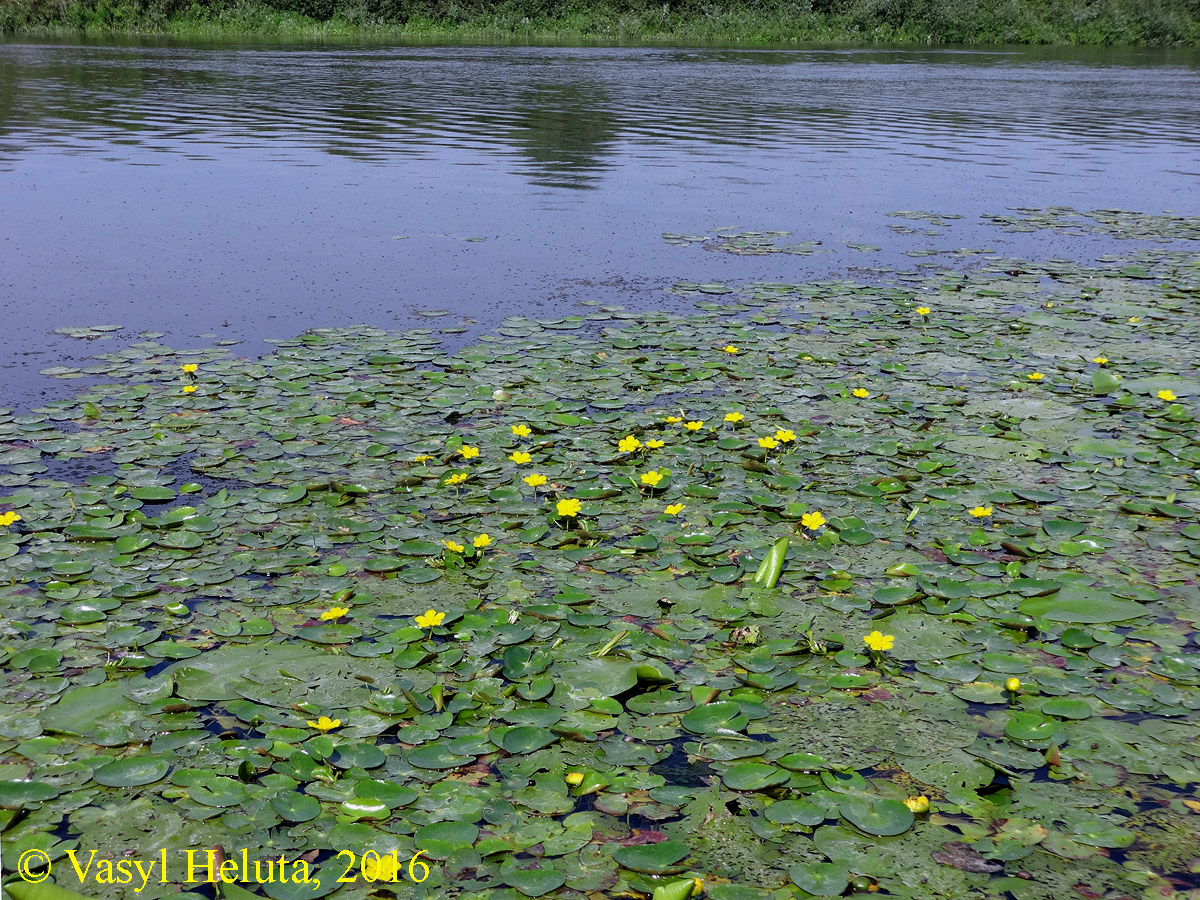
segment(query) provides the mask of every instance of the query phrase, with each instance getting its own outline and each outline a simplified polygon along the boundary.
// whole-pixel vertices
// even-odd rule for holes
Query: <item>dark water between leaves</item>
[[[1013,206],[1200,212],[1200,52],[1018,48],[976,50],[442,47],[158,44],[5,43],[0,52],[0,404],[21,407],[73,388],[36,374],[160,331],[177,348],[235,339],[249,356],[267,349],[262,339],[345,323],[449,328],[448,343],[489,330],[506,314],[548,318],[579,311],[578,300],[668,309],[687,305],[668,290],[677,280],[741,282],[760,279],[794,282],[875,265],[911,269],[934,260],[905,255],[925,249],[988,248],[1006,256],[1094,256],[1115,247],[1105,238],[1005,233],[978,218]],[[740,257],[664,242],[663,232],[703,234],[719,227],[790,230],[794,240],[819,242],[811,255]],[[49,333],[58,326],[122,325],[104,341],[80,341]],[[963,216],[935,229],[886,215],[903,209]],[[425,320],[418,310],[447,310],[450,315]]]

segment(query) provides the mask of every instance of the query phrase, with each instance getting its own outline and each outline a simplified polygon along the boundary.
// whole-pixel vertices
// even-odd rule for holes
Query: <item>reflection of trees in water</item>
[[[19,70],[16,64],[0,59],[0,136],[3,136],[13,117],[16,103]]]
[[[325,91],[310,98],[319,108],[319,127],[325,139],[319,142],[324,152],[372,162],[385,162],[403,154],[420,152],[422,147],[440,145],[465,146],[478,151],[516,155],[522,162],[519,172],[531,176],[534,183],[557,187],[591,188],[607,165],[603,158],[615,141],[618,124],[607,95],[593,84],[545,84],[514,89],[507,84],[476,85],[474,95],[464,95],[457,87],[389,83],[378,80],[356,81],[353,91]]]
[[[602,160],[614,143],[617,123],[607,96],[596,85],[556,84],[539,86],[523,92],[514,101],[514,126],[507,136],[529,160],[535,183],[557,187],[592,188],[607,165]]]
[[[56,145],[109,153],[113,145],[137,143],[145,151],[212,155],[226,149],[252,149],[291,161],[322,153],[389,165],[411,156],[444,157],[448,148],[469,158],[502,157],[522,176],[552,187],[590,188],[612,164],[618,142],[646,147],[686,144],[688,152],[725,153],[732,147],[782,148],[791,154],[862,148],[925,155],[928,147],[975,157],[979,139],[1087,137],[1092,146],[1146,138],[1196,142],[1185,85],[1144,75],[1130,55],[1130,68],[1099,79],[1074,76],[1058,67],[1025,75],[996,64],[995,53],[875,49],[826,51],[670,49],[626,52],[456,48],[445,50],[230,49],[0,46],[0,132],[12,147]],[[1133,79],[1143,84],[1139,107],[1126,103]],[[1041,59],[1038,48],[1025,48],[1021,61]]]

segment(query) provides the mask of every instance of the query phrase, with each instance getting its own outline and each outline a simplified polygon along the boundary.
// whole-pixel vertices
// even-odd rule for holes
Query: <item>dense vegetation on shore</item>
[[[718,4],[708,0],[575,0],[559,5],[540,0],[9,0],[0,6],[0,33],[60,32],[288,35],[316,37],[356,36],[425,38],[553,40],[712,41],[743,43],[784,43],[796,41],[1162,45],[1195,44],[1200,36],[1200,0],[846,0],[743,0]]]

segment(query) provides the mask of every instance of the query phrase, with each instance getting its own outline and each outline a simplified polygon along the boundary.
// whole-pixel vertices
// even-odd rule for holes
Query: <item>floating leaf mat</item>
[[[866,893],[908,898],[1171,897],[1197,887],[1200,814],[1200,484],[1200,268],[1195,254],[1161,248],[1094,263],[985,259],[969,274],[925,268],[878,287],[854,282],[678,286],[702,311],[677,316],[594,306],[559,320],[508,319],[497,335],[449,355],[430,332],[327,328],[278,342],[275,354],[250,362],[219,348],[181,354],[150,340],[54,375],[100,378],[78,397],[0,421],[0,559],[4,678],[0,722],[0,815],[6,868],[31,847],[48,852],[57,884],[100,899],[132,896],[128,884],[78,884],[66,859],[72,849],[104,859],[170,857],[176,884],[149,883],[138,897],[211,890],[182,882],[185,851],[221,847],[227,858],[307,860],[323,879],[320,890],[283,884],[223,886],[221,896],[340,897],[685,897],[701,889],[716,900]],[[347,852],[399,858],[400,878],[370,882],[361,866],[339,883]],[[403,867],[420,850],[430,877],[415,885]]]

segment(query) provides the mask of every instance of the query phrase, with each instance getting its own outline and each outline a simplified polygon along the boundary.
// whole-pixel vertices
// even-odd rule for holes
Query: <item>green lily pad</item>
[[[668,875],[682,871],[685,867],[679,864],[690,852],[686,844],[669,840],[656,843],[618,848],[614,854],[614,858],[622,867],[638,872],[656,875]]]
[[[816,896],[839,896],[845,892],[849,883],[849,873],[845,868],[833,863],[796,863],[789,868],[788,873],[793,883],[807,893]]]
[[[100,784],[111,787],[132,787],[154,783],[164,778],[170,769],[170,763],[167,759],[142,756],[137,756],[106,763],[93,771],[93,777]]]
[[[840,814],[859,829],[869,834],[882,836],[901,834],[911,828],[915,820],[912,811],[903,803],[885,798],[857,797],[847,797],[839,805]]]

